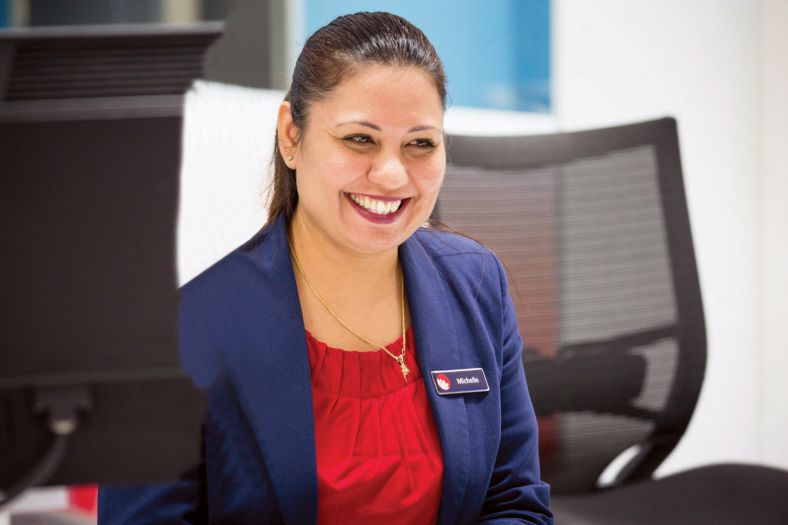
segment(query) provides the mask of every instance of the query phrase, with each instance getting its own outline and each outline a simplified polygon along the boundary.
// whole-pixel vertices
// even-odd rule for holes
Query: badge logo
[[[451,387],[450,379],[445,374],[441,373],[436,375],[436,382],[439,388],[444,391],[449,391]]]

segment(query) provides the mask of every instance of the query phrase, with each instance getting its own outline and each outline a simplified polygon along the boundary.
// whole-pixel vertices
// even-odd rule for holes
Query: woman
[[[446,94],[443,68],[427,37],[404,19],[387,13],[361,13],[336,19],[309,38],[297,62],[290,89],[279,111],[275,149],[275,180],[268,224],[253,238],[186,285],[182,290],[180,331],[184,366],[210,396],[205,428],[205,463],[178,483],[164,486],[102,489],[99,517],[104,523],[451,523],[500,522],[551,523],[548,486],[539,480],[536,425],[523,374],[520,339],[502,267],[492,253],[475,242],[450,233],[421,228],[433,210],[445,170],[445,144],[442,128]]]

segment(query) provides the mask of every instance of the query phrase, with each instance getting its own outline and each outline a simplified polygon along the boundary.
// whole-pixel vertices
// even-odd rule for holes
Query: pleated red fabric
[[[312,380],[318,477],[318,525],[356,523],[393,524],[435,524],[441,497],[443,465],[439,438],[428,402],[425,382],[415,358],[415,346],[412,330],[406,332],[407,349],[405,361],[410,370],[406,383],[396,361],[381,350],[365,352],[349,351],[330,347],[307,334]],[[402,342],[400,338],[386,347],[395,355],[400,354]]]

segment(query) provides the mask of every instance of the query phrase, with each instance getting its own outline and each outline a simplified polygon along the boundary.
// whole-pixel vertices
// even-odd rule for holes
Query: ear
[[[298,148],[300,136],[300,130],[295,125],[292,118],[290,101],[283,101],[279,106],[277,122],[277,142],[279,150],[283,157],[286,165],[291,169],[296,169]]]

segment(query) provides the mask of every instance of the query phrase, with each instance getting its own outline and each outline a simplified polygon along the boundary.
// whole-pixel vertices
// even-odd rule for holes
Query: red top
[[[410,370],[406,383],[396,361],[381,350],[365,352],[347,351],[330,347],[307,334],[312,379],[318,480],[318,524],[372,523],[376,525],[399,524],[432,524],[436,523],[441,494],[443,467],[440,443],[427,398],[424,381],[414,355],[415,348],[412,331],[408,329],[405,362]],[[400,355],[402,342],[400,338],[386,347],[395,355]]]

